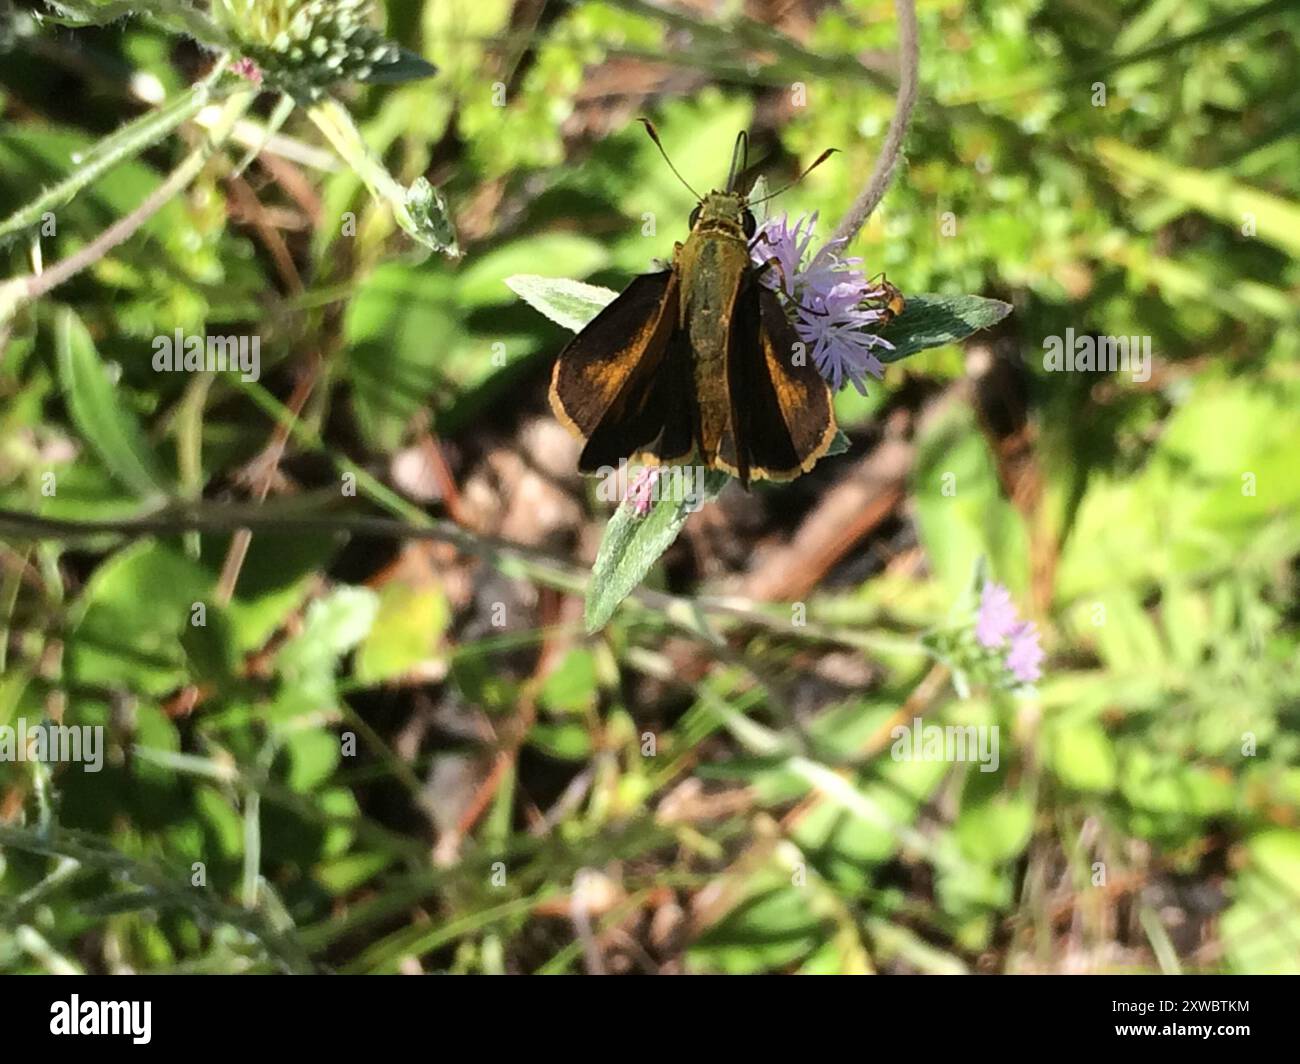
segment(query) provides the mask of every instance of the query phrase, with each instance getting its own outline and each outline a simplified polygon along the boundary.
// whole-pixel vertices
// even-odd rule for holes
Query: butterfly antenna
[[[838,149],[830,148],[822,152],[815,161],[802,172],[797,178],[781,188],[764,196],[758,200],[750,201],[749,207],[765,202],[786,191],[799,183],[810,173],[833,154],[837,153]]]
[[[668,156],[660,140],[656,129],[648,119],[637,118],[643,124],[648,134],[660,152],[672,172],[678,179],[699,201],[703,199],[688,183],[677,170]]]
[[[734,192],[735,184],[738,179],[748,168],[748,140],[747,133],[742,130],[738,134],[734,147],[726,188],[727,192]]]

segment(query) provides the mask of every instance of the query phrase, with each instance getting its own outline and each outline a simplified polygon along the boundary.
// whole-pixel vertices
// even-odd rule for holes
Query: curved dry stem
[[[819,253],[819,258],[832,248],[845,246],[857,233],[883,198],[892,181],[917,97],[919,56],[917,24],[913,0],[895,0],[899,26],[899,77],[895,110],[874,169],[864,188]]]
[[[571,594],[583,595],[590,572],[584,567],[529,546],[468,531],[451,522],[422,516],[419,523],[369,515],[295,512],[271,509],[267,504],[191,505],[136,518],[68,520],[0,508],[0,541],[82,540],[105,536],[133,539],[193,532],[232,533],[244,528],[256,535],[340,534],[384,539],[446,542],[472,557],[480,557],[505,574],[532,580]],[[701,614],[754,626],[795,638],[836,643],[875,653],[927,653],[918,641],[863,632],[854,626],[804,624],[794,627],[774,605],[736,596],[689,598],[639,587],[628,598],[648,610],[659,614],[679,630],[699,634]]]

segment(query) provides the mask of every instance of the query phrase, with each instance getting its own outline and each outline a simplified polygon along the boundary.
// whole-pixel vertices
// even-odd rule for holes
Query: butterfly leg
[[[782,292],[789,292],[792,290],[782,263],[779,258],[774,256],[763,262],[755,271],[753,276],[755,281],[761,280],[763,273],[774,266],[780,278]]]

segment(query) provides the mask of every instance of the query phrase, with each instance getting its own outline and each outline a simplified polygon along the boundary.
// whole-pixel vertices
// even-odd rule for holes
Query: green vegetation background
[[[1032,508],[1009,499],[994,434],[965,399],[922,425],[904,507],[924,564],[840,582],[806,596],[809,621],[863,641],[870,682],[801,702],[797,728],[773,691],[793,689],[835,642],[734,624],[726,647],[655,606],[627,606],[598,638],[535,608],[501,634],[484,621],[491,588],[457,608],[437,580],[370,582],[386,558],[329,534],[256,535],[230,604],[212,602],[227,535],[0,543],[0,724],[61,713],[64,723],[106,724],[111,746],[103,773],[0,763],[0,971],[577,971],[592,966],[591,943],[615,971],[1300,971],[1300,617],[1295,594],[1300,541],[1300,13],[1286,4],[1163,0],[1133,3],[924,1],[920,6],[923,93],[896,185],[850,250],[907,292],[978,293],[1015,304],[998,330],[895,366],[867,398],[843,393],[838,408],[859,460],[900,387],[961,391],[973,350],[1013,380],[1039,490]],[[521,403],[539,412],[546,367],[565,335],[515,298],[503,279],[527,271],[620,286],[683,235],[691,202],[631,118],[652,115],[678,169],[697,185],[721,181],[734,131],[752,127],[778,178],[832,145],[842,152],[774,206],[835,222],[867,175],[893,109],[894,7],[884,0],[798,5],[658,13],[638,2],[516,5],[503,0],[388,0],[389,36],[440,66],[434,79],[343,92],[367,140],[404,183],[424,173],[447,194],[465,257],[420,259],[384,209],[299,115],[286,126],[307,192],[293,200],[256,164],[248,173],[265,203],[292,212],[319,196],[316,224],[284,235],[303,289],[295,292],[231,192],[227,151],[133,240],[14,319],[0,349],[0,508],[80,520],[140,516],[165,498],[248,499],[240,472],[267,447],[303,365],[322,366],[287,452],[299,494],[270,497],[268,512],[340,510],[339,475],[360,474],[350,513],[419,516],[392,488],[390,459],[425,430],[471,451]],[[140,84],[177,94],[202,73],[194,48],[137,20],[98,29],[45,28],[0,55],[0,216],[69,172],[73,155],[142,110]],[[1032,696],[941,686],[927,719],[1001,726],[1000,769],[854,758],[931,672],[916,637],[946,619],[982,556],[1044,631],[1048,671]],[[60,259],[138,203],[184,153],[187,131],[103,176],[59,214],[43,259]],[[1157,365],[1149,383],[1042,372],[1042,339],[1066,331],[1151,336]],[[262,380],[152,372],[152,337],[176,331],[261,335]],[[527,728],[467,836],[448,848],[440,787],[518,726]],[[434,702],[492,726],[404,749],[400,735],[409,715]],[[572,571],[543,565],[472,577],[566,587]],[[693,641],[708,665],[674,684],[668,636]],[[536,764],[572,787],[536,808]],[[32,267],[24,240],[1,250],[6,277]],[[176,713],[176,693],[195,683],[203,694],[193,713]],[[582,488],[573,492],[596,528],[608,510]],[[764,753],[745,718],[782,740]],[[714,795],[713,813],[671,815]],[[206,627],[191,626],[192,603],[208,602]],[[643,703],[647,675],[669,692]]]

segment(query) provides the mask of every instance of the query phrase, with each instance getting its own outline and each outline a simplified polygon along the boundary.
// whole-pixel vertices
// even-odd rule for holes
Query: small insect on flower
[[[813,213],[791,226],[786,215],[769,219],[759,231],[752,253],[756,264],[770,264],[775,268],[763,275],[763,282],[780,293],[799,336],[807,345],[816,367],[834,391],[851,382],[861,394],[866,394],[866,375],[881,379],[885,369],[875,349],[893,350],[893,345],[872,330],[888,318],[879,303],[887,294],[885,289],[867,280],[859,258],[840,258],[836,241],[809,256],[817,215]]]
[[[902,314],[905,307],[905,300],[900,290],[890,282],[883,273],[879,275],[879,288],[882,293],[879,302],[879,309],[881,313],[880,323],[885,326]]]

